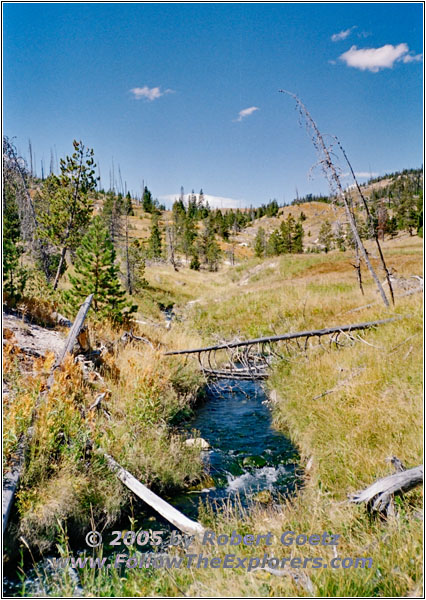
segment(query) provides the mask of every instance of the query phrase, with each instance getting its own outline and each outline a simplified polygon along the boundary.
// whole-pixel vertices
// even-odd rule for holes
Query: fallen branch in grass
[[[134,335],[132,331],[128,332],[127,330],[121,337],[118,341],[118,343],[125,345],[131,341],[135,341],[144,343],[148,345],[154,350],[154,346],[150,340],[144,337]]]
[[[396,473],[378,480],[364,490],[358,493],[349,495],[350,502],[359,504],[365,503],[369,511],[374,512],[390,514],[393,512],[393,499],[395,495],[400,495],[407,492],[423,483],[423,465],[406,470],[400,470]],[[399,460],[398,468],[403,468],[402,464]]]
[[[363,372],[365,371],[365,367],[357,369],[356,369],[354,373],[352,373],[349,377],[342,381],[337,383],[335,387],[325,391],[318,395],[311,399],[313,401],[317,400],[338,390],[339,389],[355,377],[359,375]]]
[[[120,481],[142,500],[157,511],[163,517],[183,532],[189,534],[199,534],[204,532],[204,527],[199,523],[188,518],[153,492],[139,481],[129,472],[116,462],[111,456],[99,449],[98,451],[104,456],[111,471],[115,473]]]

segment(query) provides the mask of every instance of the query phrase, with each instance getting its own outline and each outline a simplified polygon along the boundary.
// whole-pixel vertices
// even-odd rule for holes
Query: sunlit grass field
[[[250,514],[201,512],[201,522],[219,532],[260,533],[273,532],[276,541],[286,529],[305,534],[328,532],[340,534],[339,557],[372,557],[372,569],[306,569],[316,595],[323,597],[344,596],[422,596],[422,493],[418,489],[396,500],[397,517],[386,520],[369,516],[364,506],[349,505],[346,496],[393,472],[387,457],[396,456],[409,468],[422,461],[422,294],[405,295],[412,275],[422,275],[422,239],[403,236],[383,244],[387,260],[400,284],[395,286],[396,304],[385,308],[367,272],[363,270],[364,296],[359,289],[351,253],[305,254],[249,260],[213,273],[182,268],[176,273],[169,264],[152,264],[145,269],[149,286],[140,299],[135,332],[152,340],[158,349],[132,344],[111,354],[104,376],[110,393],[106,404],[110,418],[101,413],[83,419],[81,407],[87,409],[99,390],[83,382],[72,364],[65,365],[63,387],[52,391],[52,403],[45,406],[37,431],[38,443],[19,500],[24,533],[32,543],[40,545],[47,534],[51,543],[58,531],[57,523],[72,517],[78,519],[92,502],[102,508],[112,521],[129,498],[114,479],[108,477],[101,460],[88,472],[75,467],[75,459],[84,455],[85,436],[89,435],[143,481],[161,491],[176,488],[198,480],[201,467],[198,453],[184,445],[172,429],[174,419],[191,407],[202,382],[195,362],[162,357],[163,350],[192,348],[219,340],[244,339],[394,317],[403,318],[365,333],[353,347],[317,349],[296,360],[277,362],[268,381],[275,427],[288,435],[299,450],[305,470],[304,486],[293,499],[283,500],[279,509],[257,505]],[[85,596],[256,596],[269,597],[310,595],[308,586],[287,575],[255,571],[212,569],[127,571],[126,579],[114,572],[98,573],[89,569],[78,574]],[[42,373],[32,387],[23,387],[17,404],[20,414],[6,412],[6,421],[13,434],[8,443],[12,445],[26,425],[42,379]],[[329,560],[333,555],[332,547],[286,547],[276,542],[273,546],[244,547],[244,556],[313,556]],[[75,585],[66,573],[53,587],[57,596],[72,595]],[[63,432],[76,442],[65,447],[48,466],[45,460],[59,446],[58,433]],[[172,306],[177,318],[170,330],[165,329],[161,307]],[[102,340],[119,334],[94,327],[92,335]],[[202,549],[204,554],[221,557],[230,549],[224,548]],[[370,244],[371,258],[383,281],[374,249]],[[66,395],[67,381],[73,382],[74,396]],[[59,544],[62,552],[69,552],[64,535]],[[84,504],[74,502],[83,489]],[[13,377],[13,356],[6,366]]]

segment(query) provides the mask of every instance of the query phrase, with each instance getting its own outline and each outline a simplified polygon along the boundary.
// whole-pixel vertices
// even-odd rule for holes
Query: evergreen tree
[[[217,271],[221,252],[219,246],[216,241],[215,236],[214,228],[211,217],[206,219],[204,223],[205,227],[200,240],[200,252],[204,262],[208,267],[209,271]]]
[[[125,297],[125,292],[121,287],[118,275],[120,270],[115,263],[116,255],[113,245],[109,237],[108,232],[100,217],[96,216],[93,220],[76,253],[75,271],[76,275],[69,277],[72,287],[69,291],[64,292],[64,297],[69,306],[73,307],[74,314],[83,300],[90,294],[94,295],[92,305],[97,317],[110,319],[114,323],[122,323],[127,320],[137,307],[128,303]]]
[[[128,250],[128,275],[130,279],[130,288],[133,293],[140,293],[143,289],[147,287],[148,283],[145,277],[145,252],[139,240],[133,240],[130,244]]]
[[[292,252],[297,253],[303,253],[303,244],[304,232],[302,222],[299,218],[294,227],[294,233],[292,241]]]
[[[392,240],[397,235],[398,231],[398,224],[397,220],[395,216],[392,216],[388,221],[386,225],[386,231],[390,236]]]
[[[144,211],[147,212],[152,213],[155,208],[155,207],[151,192],[148,190],[147,186],[145,186],[142,201],[142,206]]]
[[[27,272],[25,268],[20,265],[20,258],[24,252],[24,246],[21,238],[20,221],[18,208],[12,188],[6,180],[3,189],[3,290],[13,299],[18,300],[21,296],[24,290],[27,279]]]
[[[282,241],[282,253],[290,253],[294,252],[293,246],[296,223],[294,219],[290,213],[286,220],[282,222],[280,227],[281,231]]]
[[[183,226],[183,231],[181,243],[182,249],[185,255],[186,259],[193,254],[193,248],[194,242],[197,236],[194,219],[190,217],[188,212],[184,221]]]
[[[117,243],[123,233],[123,216],[125,212],[125,208],[122,196],[121,194],[116,195],[113,190],[109,190],[107,193],[103,204],[101,216],[107,227],[110,238],[113,244]]]
[[[334,238],[331,224],[327,219],[321,226],[319,233],[319,239],[318,237],[319,243],[323,246],[326,253],[332,248]]]
[[[130,216],[134,216],[134,213],[132,201],[131,197],[130,192],[127,192],[125,199],[124,206],[125,214],[126,214]]]
[[[260,226],[256,235],[254,246],[254,250],[255,254],[257,257],[261,257],[265,254],[266,246],[266,241],[265,230],[261,227]]]
[[[60,161],[61,176],[50,175],[44,184],[41,195],[38,234],[40,238],[48,242],[61,253],[53,287],[56,289],[63,269],[67,250],[74,249],[78,244],[82,234],[89,222],[92,213],[93,205],[90,195],[96,189],[96,181],[94,167],[93,150],[86,148],[81,141],[73,141],[74,153]]]
[[[278,255],[282,253],[283,245],[283,241],[282,236],[280,230],[277,229],[273,231],[268,240],[266,248],[266,253],[269,255]]]
[[[154,259],[161,258],[162,254],[162,238],[161,233],[159,227],[159,215],[156,213],[152,213],[151,222],[151,231],[150,236],[148,241],[149,251],[150,256]]]
[[[197,247],[193,246],[192,251],[192,255],[190,265],[190,269],[198,271],[200,270],[200,262],[199,255]]]
[[[344,230],[341,224],[338,221],[336,228],[336,232],[334,236],[334,239],[339,250],[343,252],[346,250],[346,241],[344,233]]]

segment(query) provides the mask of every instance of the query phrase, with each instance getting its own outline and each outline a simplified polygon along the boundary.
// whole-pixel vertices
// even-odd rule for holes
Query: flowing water
[[[259,500],[263,502],[277,500],[279,495],[286,495],[293,492],[301,476],[298,468],[299,456],[288,438],[272,427],[270,408],[266,394],[259,382],[223,380],[207,388],[207,398],[197,410],[193,419],[186,427],[187,432],[197,430],[193,435],[202,437],[211,447],[202,453],[205,469],[209,476],[209,485],[200,490],[194,490],[174,498],[173,504],[189,516],[195,517],[200,501],[214,503],[217,507],[225,500],[235,500],[238,496],[238,503],[247,508],[251,502]]]
[[[293,493],[301,479],[301,472],[298,465],[299,457],[296,450],[287,437],[273,428],[269,403],[265,392],[259,382],[224,380],[207,387],[205,400],[197,407],[193,419],[182,426],[181,433],[189,437],[202,437],[211,447],[201,452],[207,476],[203,485],[166,499],[190,518],[197,519],[200,503],[208,503],[216,510],[220,510],[224,503],[248,510],[255,503],[259,502],[270,505],[279,502],[279,498]],[[136,512],[141,511],[145,516],[143,520],[136,519],[136,523],[130,526],[128,518],[122,523],[114,526],[112,530],[129,529],[152,529],[165,530],[170,529],[170,525],[141,502],[135,502]],[[40,595],[40,591],[46,591],[46,581],[41,581],[34,568],[28,567],[26,571],[26,594]],[[16,577],[16,568],[7,568],[4,592],[6,596],[18,596],[23,586]],[[49,561],[45,559],[37,565],[38,574],[45,571]],[[111,532],[103,532],[105,541]],[[72,549],[78,555],[79,547]]]

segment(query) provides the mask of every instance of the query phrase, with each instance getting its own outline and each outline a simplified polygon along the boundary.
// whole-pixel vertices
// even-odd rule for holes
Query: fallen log
[[[55,363],[53,367],[47,383],[49,388],[53,382],[55,370],[61,365],[65,357],[68,353],[72,353],[73,348],[82,328],[93,298],[93,293],[86,298],[86,299],[80,308],[70,331],[68,335],[62,351]]]
[[[6,529],[15,494],[20,478],[24,463],[24,459],[26,446],[26,441],[23,435],[19,444],[16,458],[13,462],[11,471],[5,474],[3,478],[2,504],[3,535]]]
[[[137,496],[153,508],[168,521],[174,525],[180,530],[188,534],[200,534],[204,532],[203,526],[199,523],[190,519],[150,490],[133,476],[131,473],[122,467],[109,455],[101,450],[97,450],[104,456],[111,471],[115,473],[122,483],[132,491]]]
[[[348,332],[366,329],[395,321],[404,318],[399,316],[381,320],[328,328],[317,330],[311,330],[268,337],[258,338],[250,340],[234,342],[218,345],[192,349],[176,351],[169,351],[164,353],[164,355],[178,355],[204,352],[213,350],[228,349],[243,346],[296,339],[303,337],[319,337],[341,332]]]
[[[55,371],[62,363],[67,353],[72,352],[73,347],[82,327],[93,298],[93,293],[87,297],[80,309],[65,342],[64,347],[58,358],[52,368],[47,382],[46,389],[39,396],[36,402],[31,422],[31,426],[26,435],[23,435],[18,450],[18,458],[14,463],[11,471],[3,477],[3,499],[2,503],[3,533],[6,529],[16,490],[18,486],[24,466],[26,449],[30,444],[40,402],[43,396],[48,393],[54,381]]]
[[[391,475],[378,480],[364,490],[358,493],[349,495],[350,502],[359,504],[365,502],[369,511],[382,513],[388,513],[392,508],[392,503],[393,497],[404,493],[423,483],[423,465],[421,465],[410,469],[399,471]]]

